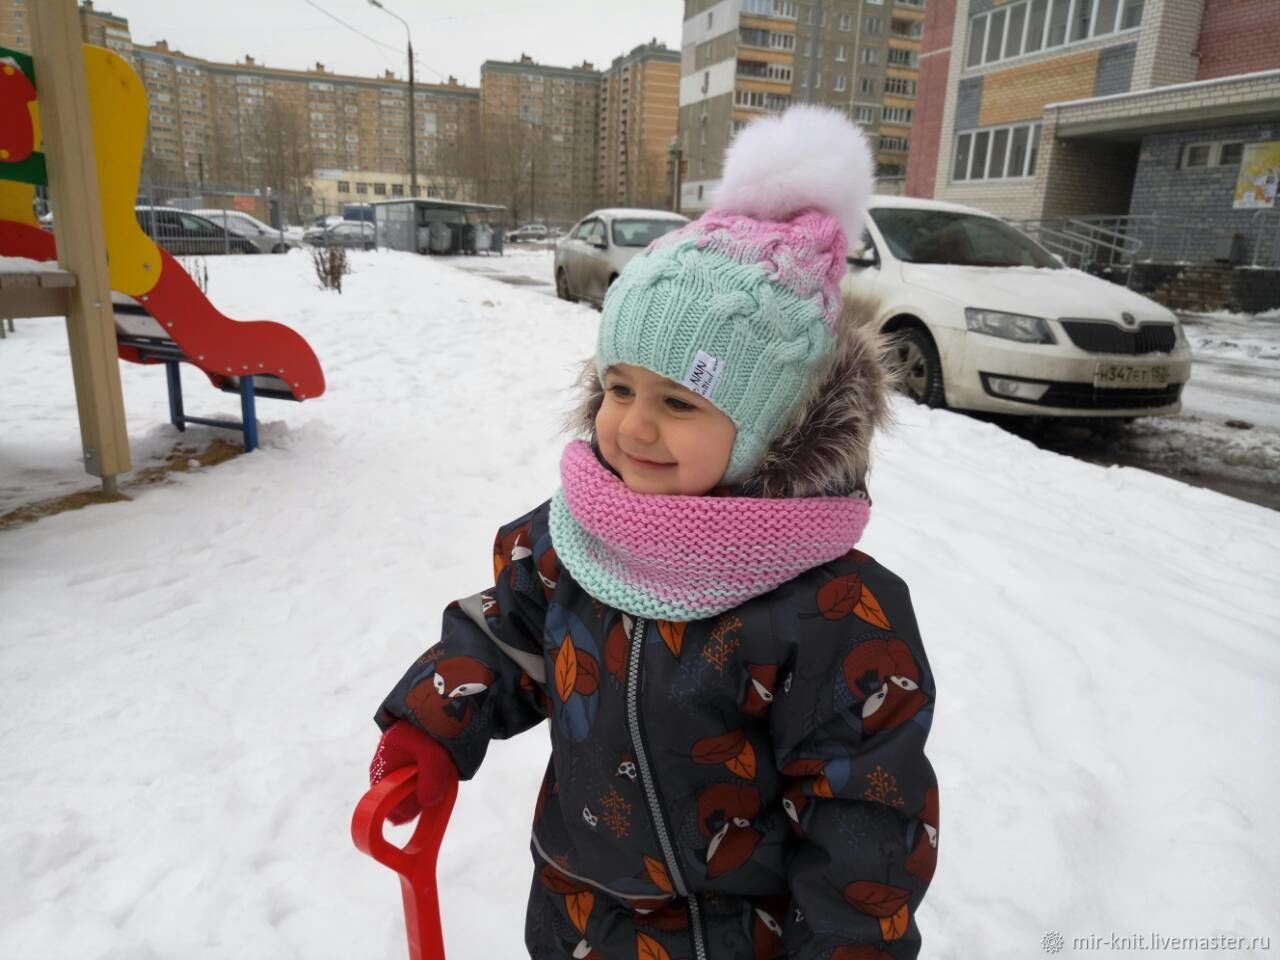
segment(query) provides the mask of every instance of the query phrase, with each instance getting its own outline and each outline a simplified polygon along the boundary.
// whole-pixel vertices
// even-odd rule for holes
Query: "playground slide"
[[[236,321],[217,311],[179,263],[141,230],[134,211],[146,133],[148,104],[143,83],[129,64],[110,50],[85,44],[83,49],[111,289],[133,298],[159,325],[144,332],[130,327],[133,318],[118,317],[117,331],[134,334],[119,345],[119,357],[134,362],[158,362],[130,343],[139,334],[153,340],[171,340],[190,362],[205,372],[215,386],[235,388],[242,377],[251,376],[264,394],[303,400],[320,396],[326,387],[319,361],[303,337],[284,325],[269,321]],[[39,153],[40,129],[35,66],[28,54],[0,48],[0,136],[0,254],[44,261],[56,259],[55,238],[36,223],[32,203],[36,184],[45,182],[44,156]]]
[[[286,392],[297,400],[312,399],[324,393],[325,381],[318,359],[304,338],[289,327],[270,321],[235,321],[217,310],[173,256],[157,247],[161,267],[159,281],[147,291],[133,296],[156,323],[140,326],[128,316],[117,316],[117,330],[128,335],[171,339],[195,365],[207,374],[214,386],[221,388],[229,378],[254,375],[256,388],[274,393]],[[13,256],[42,261],[57,259],[54,237],[39,227],[0,219],[0,256]],[[157,363],[162,361],[140,358],[138,348],[121,343],[119,358],[133,362]]]

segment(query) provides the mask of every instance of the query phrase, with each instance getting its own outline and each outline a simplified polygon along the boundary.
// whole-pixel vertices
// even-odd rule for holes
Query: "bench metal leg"
[[[179,360],[167,360],[165,362],[171,423],[181,431],[185,432],[186,420],[184,412]]]
[[[258,434],[256,418],[256,404],[253,375],[241,377],[240,384],[244,445],[245,453],[250,452],[258,447]]]

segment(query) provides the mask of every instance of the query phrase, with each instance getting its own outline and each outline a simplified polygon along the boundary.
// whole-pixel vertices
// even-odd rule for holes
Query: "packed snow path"
[[[133,491],[134,501],[60,514],[0,534],[0,958],[79,960],[342,960],[406,956],[396,877],[354,851],[347,827],[377,735],[370,714],[410,661],[436,637],[442,606],[489,583],[493,531],[553,492],[569,383],[593,344],[598,313],[407,254],[356,253],[343,295],[318,290],[306,256],[209,258],[210,297],[231,315],[287,321],[311,341],[328,373],[327,395],[303,404],[261,402],[262,450]],[[1099,467],[1043,451],[986,423],[896,402],[897,429],[878,440],[871,490],[874,514],[862,547],[909,582],[939,691],[930,752],[942,788],[941,862],[920,918],[927,958],[1027,960],[1048,930],[1074,937],[1142,932],[1171,936],[1266,935],[1280,948],[1277,730],[1280,710],[1280,514],[1138,470]],[[531,874],[527,835],[548,741],[538,730],[493,747],[478,778],[464,787],[441,860],[446,938],[454,960],[522,956],[523,907]],[[8,505],[94,484],[80,472],[74,400],[63,324],[28,319],[0,347],[0,495]],[[162,369],[123,365],[125,401],[138,466],[171,448]],[[238,404],[186,372],[189,412],[234,415]],[[186,438],[200,444],[221,432],[192,428]]]

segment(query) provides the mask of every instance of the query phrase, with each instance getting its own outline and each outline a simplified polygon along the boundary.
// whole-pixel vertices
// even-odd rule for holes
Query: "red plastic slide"
[[[236,321],[218,312],[176,259],[161,249],[162,273],[154,288],[136,299],[195,366],[204,371],[216,387],[228,376],[269,376],[280,380],[297,401],[319,397],[325,391],[325,379],[317,357],[305,339],[289,327],[270,321]],[[54,236],[28,224],[0,220],[0,255],[47,261],[57,259]],[[119,358],[133,362],[157,362],[140,359],[137,350],[121,344]]]

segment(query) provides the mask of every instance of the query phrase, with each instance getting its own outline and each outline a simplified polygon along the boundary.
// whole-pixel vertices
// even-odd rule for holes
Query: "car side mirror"
[[[874,249],[869,250],[863,247],[857,248],[846,257],[848,265],[862,268],[879,267],[879,262],[878,255]]]
[[[590,241],[593,246],[602,250],[607,249],[607,241],[603,238],[595,238]]]

